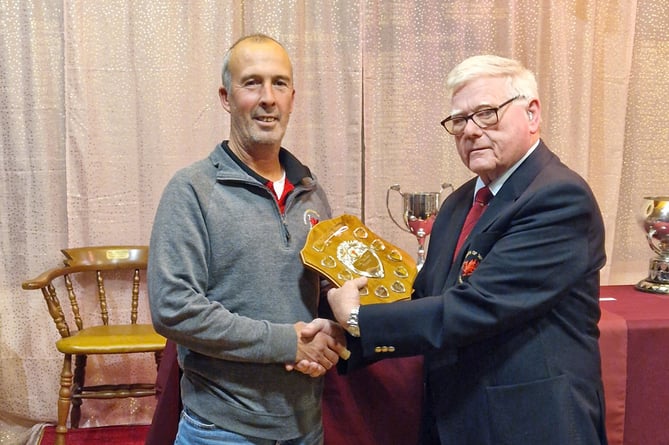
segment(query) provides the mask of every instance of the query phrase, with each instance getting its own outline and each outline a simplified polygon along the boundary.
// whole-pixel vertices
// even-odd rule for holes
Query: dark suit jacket
[[[599,209],[588,185],[542,144],[514,172],[494,198],[452,264],[453,252],[460,228],[472,202],[475,180],[469,181],[445,199],[433,228],[426,261],[414,284],[414,301],[364,306],[360,310],[361,339],[348,342],[354,354],[348,364],[350,368],[388,357],[425,354],[426,404],[423,417],[426,425],[423,443],[440,443],[444,445],[589,445],[606,443],[599,347],[599,271],[605,262],[604,227]]]

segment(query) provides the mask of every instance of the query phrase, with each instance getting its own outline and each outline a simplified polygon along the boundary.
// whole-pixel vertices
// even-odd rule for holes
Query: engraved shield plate
[[[311,229],[301,253],[303,264],[325,276],[337,286],[341,286],[345,281],[362,276],[368,277],[368,286],[361,291],[361,304],[388,303],[400,300],[411,299],[412,285],[417,272],[415,260],[402,250],[379,237],[354,216],[345,214],[335,218],[319,222]]]

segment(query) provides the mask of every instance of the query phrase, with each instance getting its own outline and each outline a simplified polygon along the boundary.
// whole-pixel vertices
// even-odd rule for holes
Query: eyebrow
[[[472,110],[468,112],[465,112],[461,110],[458,110],[452,111],[449,117],[463,117],[475,112],[485,109],[490,108],[495,108],[495,106],[489,103],[484,103],[480,104]]]
[[[256,79],[268,77],[273,81],[279,80],[283,80],[289,82],[287,83],[292,83],[292,77],[289,75],[283,75],[283,74],[267,76],[265,74],[255,73],[250,73],[239,78],[241,82],[251,79]]]

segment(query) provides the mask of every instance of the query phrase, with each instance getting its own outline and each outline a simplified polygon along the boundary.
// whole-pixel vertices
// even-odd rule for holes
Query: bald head
[[[285,57],[287,63],[290,68],[291,80],[292,78],[292,64],[286,50],[281,43],[269,36],[262,34],[253,34],[238,39],[228,50],[224,56],[222,70],[222,83],[226,90],[230,91],[232,82],[232,76],[231,72],[240,62],[239,57],[247,50],[259,45],[269,45],[276,46]]]

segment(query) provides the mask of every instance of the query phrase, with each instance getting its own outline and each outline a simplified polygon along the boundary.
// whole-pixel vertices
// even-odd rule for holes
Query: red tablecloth
[[[422,398],[422,356],[403,359],[392,359],[377,363],[344,376],[338,375],[334,369],[326,375],[323,404],[325,445],[353,444],[358,445],[405,445],[417,442]],[[147,436],[146,445],[166,445],[174,442],[181,407],[179,393],[179,381],[180,375],[176,360],[176,349],[174,343],[168,341],[158,375],[157,382],[159,397],[151,428]]]
[[[416,444],[418,440],[422,399],[422,357],[388,359],[355,371],[343,376],[333,372],[327,372],[323,400],[323,417],[325,436],[325,445],[407,445]]]
[[[607,410],[606,420],[609,445],[640,445],[669,444],[669,429],[664,426],[669,414],[669,365],[667,358],[669,354],[669,297],[636,291],[633,286],[604,286],[601,290],[602,317],[599,326],[601,332],[600,343]],[[349,376],[341,376],[331,373],[327,376],[324,398],[324,418],[326,433],[326,445],[339,445],[354,443],[358,445],[407,444],[415,443],[419,422],[421,395],[421,362],[413,358],[382,361]],[[371,417],[370,412],[380,414]]]
[[[632,286],[606,286],[601,289],[602,318],[599,324],[601,336],[602,367],[607,407],[607,429],[610,445],[642,445],[669,444],[669,430],[666,426],[669,415],[669,297],[636,291]],[[325,445],[409,445],[417,442],[422,396],[422,360],[419,356],[410,358],[385,360],[345,376],[332,371],[327,374],[323,405],[325,436]],[[155,438],[146,444],[161,444],[172,443],[164,434],[174,434],[165,425],[178,423],[178,407],[174,395],[178,393],[178,371],[175,367],[161,366],[159,378],[164,390],[154,418]]]
[[[669,429],[666,425],[669,418],[669,296],[636,291],[633,286],[606,286],[601,289],[601,304],[603,315],[600,325],[603,373],[607,401],[607,428],[610,444],[640,445],[669,444]],[[625,335],[621,336],[620,321],[622,321]]]

